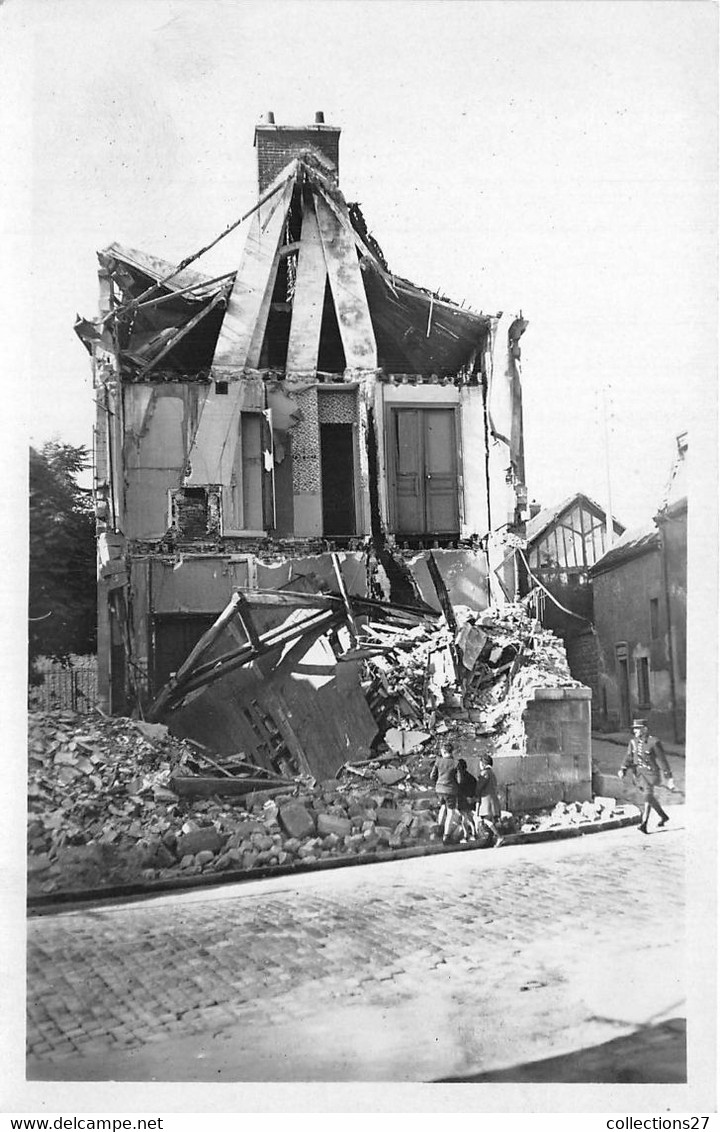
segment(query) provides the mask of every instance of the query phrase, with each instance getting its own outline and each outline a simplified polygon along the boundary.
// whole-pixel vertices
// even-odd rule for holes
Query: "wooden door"
[[[390,419],[391,493],[393,498],[396,533],[411,535],[457,534],[459,530],[457,455],[455,412],[453,408],[415,407],[392,409]]]

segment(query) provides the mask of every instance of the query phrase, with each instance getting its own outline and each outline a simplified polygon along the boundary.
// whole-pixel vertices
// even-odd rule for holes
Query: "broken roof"
[[[624,537],[607,551],[589,570],[589,575],[594,576],[606,572],[619,566],[632,559],[654,551],[660,547],[660,540],[657,528],[646,526],[629,531]]]
[[[470,365],[491,330],[493,319],[390,272],[378,243],[370,234],[359,205],[348,205],[336,184],[311,151],[291,160],[261,200],[291,182],[324,199],[356,246],[370,317],[377,344],[378,365],[387,373],[451,376]],[[122,298],[117,312],[126,329],[120,337],[121,352],[130,367],[143,372],[163,360],[164,366],[187,374],[194,368],[201,370],[209,368],[223,316],[224,300],[235,280],[236,271],[214,278],[186,266],[180,270],[162,258],[114,242],[97,254],[102,266],[108,270]],[[87,346],[98,324],[79,319],[74,329]],[[281,253],[293,253],[292,235]],[[287,207],[289,232],[293,202]],[[188,335],[181,351],[173,347]],[[216,313],[211,320],[204,319],[212,309]]]
[[[578,492],[555,505],[542,510],[526,523],[526,537],[528,544],[535,541],[551,526],[560,519],[565,512],[570,510],[579,503],[583,502],[600,517],[605,518],[606,512],[599,504],[586,494]],[[613,518],[614,528],[619,535],[624,532],[625,528],[617,519]]]

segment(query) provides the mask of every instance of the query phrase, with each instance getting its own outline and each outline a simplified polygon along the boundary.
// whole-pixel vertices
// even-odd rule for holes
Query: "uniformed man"
[[[674,782],[668,762],[660,740],[650,735],[646,719],[634,719],[632,727],[633,735],[629,743],[627,753],[618,773],[619,777],[623,778],[628,770],[633,770],[636,784],[644,793],[644,803],[641,823],[639,829],[644,835],[648,833],[647,825],[651,809],[659,815],[659,827],[665,826],[669,818],[655,797],[654,788],[661,783],[661,770],[669,790],[674,790]]]

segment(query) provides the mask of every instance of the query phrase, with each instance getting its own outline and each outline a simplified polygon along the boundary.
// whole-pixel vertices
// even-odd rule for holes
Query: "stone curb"
[[[350,866],[358,866],[446,853],[485,850],[473,843],[445,846],[440,843],[431,844],[363,855],[352,855],[324,859],[320,861],[279,866],[265,866],[248,870],[227,870],[221,873],[196,875],[153,882],[122,885],[112,887],[44,894],[27,898],[27,909],[29,914],[48,915],[68,910],[71,906],[121,901],[201,888],[208,888],[281,876],[286,877],[304,873]],[[504,835],[500,847],[572,838],[586,834],[611,831],[640,823],[640,814],[598,822],[588,822],[575,826]]]
[[[531,832],[505,835],[502,840],[502,847],[513,845],[559,840],[581,836],[587,834],[609,831],[640,824],[640,813],[636,814],[601,822],[592,822],[588,821],[574,826],[552,829],[536,830]]]

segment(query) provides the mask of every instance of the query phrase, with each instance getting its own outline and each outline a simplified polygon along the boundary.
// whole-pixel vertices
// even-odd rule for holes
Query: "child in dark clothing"
[[[462,841],[475,838],[475,828],[471,818],[472,809],[475,799],[477,780],[467,769],[467,761],[461,757],[457,762],[456,769],[456,778],[458,785],[458,809],[461,825]]]

